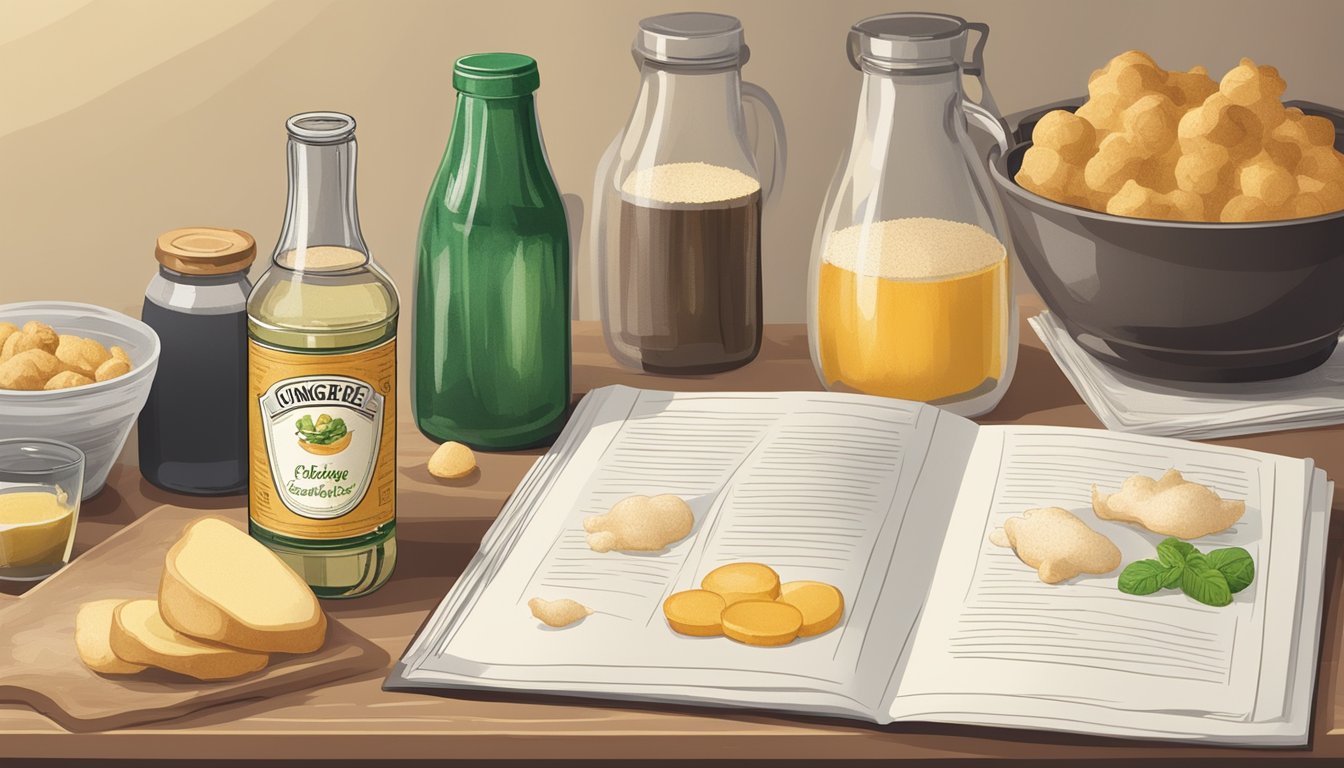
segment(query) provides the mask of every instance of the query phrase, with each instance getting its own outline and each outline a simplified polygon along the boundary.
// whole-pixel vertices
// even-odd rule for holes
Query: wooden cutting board
[[[200,682],[154,668],[133,676],[101,676],[87,669],[78,658],[74,640],[74,620],[80,604],[97,599],[155,597],[166,553],[189,522],[204,516],[217,516],[245,529],[245,512],[203,512],[164,505],[104,541],[19,598],[0,603],[0,700],[24,703],[72,731],[104,730],[175,718],[211,706],[246,699],[269,697],[385,668],[389,660],[386,652],[330,617],[325,645],[316,653],[300,656],[274,655],[270,665],[260,672],[230,681]]]

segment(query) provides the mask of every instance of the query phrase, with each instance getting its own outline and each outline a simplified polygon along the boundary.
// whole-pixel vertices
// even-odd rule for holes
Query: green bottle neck
[[[453,126],[444,164],[449,181],[443,192],[449,209],[460,210],[462,205],[473,198],[492,207],[499,204],[532,207],[544,205],[557,195],[540,133],[534,96],[487,98],[458,93]]]

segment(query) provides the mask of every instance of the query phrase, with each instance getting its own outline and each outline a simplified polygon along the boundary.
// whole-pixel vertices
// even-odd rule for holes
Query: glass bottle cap
[[[699,12],[681,12],[650,17],[641,20],[634,44],[634,52],[645,59],[670,64],[686,64],[698,66],[737,63],[744,63],[747,55],[742,25],[736,17],[722,14]]]
[[[336,112],[317,111],[297,114],[287,119],[286,128],[292,139],[308,144],[321,145],[347,142],[353,137],[356,125],[354,118],[347,114]]]
[[[924,66],[932,62],[950,61],[961,62],[965,55],[968,25],[964,19],[950,15],[920,12],[905,12],[880,15],[864,19],[853,26],[850,34],[851,56],[856,66],[862,61],[883,70],[907,69]]]
[[[464,94],[489,98],[502,98],[522,96],[534,92],[539,86],[539,73],[537,63],[533,58],[521,54],[500,52],[467,55],[457,60],[454,66],[453,79],[453,88]]]
[[[228,274],[244,271],[249,268],[256,256],[255,240],[250,234],[242,230],[205,227],[190,227],[168,231],[158,237],[155,252],[156,259],[166,268],[187,275],[208,276]]]

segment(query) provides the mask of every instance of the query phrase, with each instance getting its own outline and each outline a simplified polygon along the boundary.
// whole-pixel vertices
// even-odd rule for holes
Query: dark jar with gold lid
[[[146,290],[141,319],[158,333],[162,348],[159,366],[149,397],[138,421],[139,466],[144,479],[161,489],[192,495],[227,495],[244,493],[248,485],[248,455],[246,405],[246,301],[251,288],[246,274],[257,253],[253,236],[241,230],[197,227],[171,230],[159,236],[155,253],[160,268]]]

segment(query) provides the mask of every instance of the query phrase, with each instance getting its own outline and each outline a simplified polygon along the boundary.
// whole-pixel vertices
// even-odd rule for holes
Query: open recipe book
[[[919,403],[839,393],[668,393],[612,386],[589,393],[554,446],[522,480],[467,569],[424,626],[386,683],[392,689],[478,688],[787,710],[876,721],[933,721],[1239,744],[1306,744],[1320,623],[1331,483],[1311,462],[1242,450],[1083,429],[983,426]],[[1130,474],[1157,476],[1174,467],[1228,499],[1245,500],[1246,513],[1230,530],[1191,542],[1200,549],[1243,546],[1255,562],[1255,580],[1223,608],[1208,607],[1173,589],[1141,597],[1117,591],[1119,570],[1051,585],[989,535],[1008,518],[1035,507],[1063,506],[1119,546],[1125,564],[1154,555],[1162,535],[1092,515],[1091,485],[1114,492]],[[770,564],[784,580],[807,579],[835,584],[846,598],[844,616],[834,630],[778,647],[753,647],[719,637],[688,637],[671,632],[662,612],[663,600],[676,591],[695,588],[710,569],[743,560]],[[695,512],[693,533],[659,553],[594,552],[586,543],[583,520],[632,494],[682,496]],[[532,597],[575,599],[595,612],[567,629],[550,629],[529,614]]]

